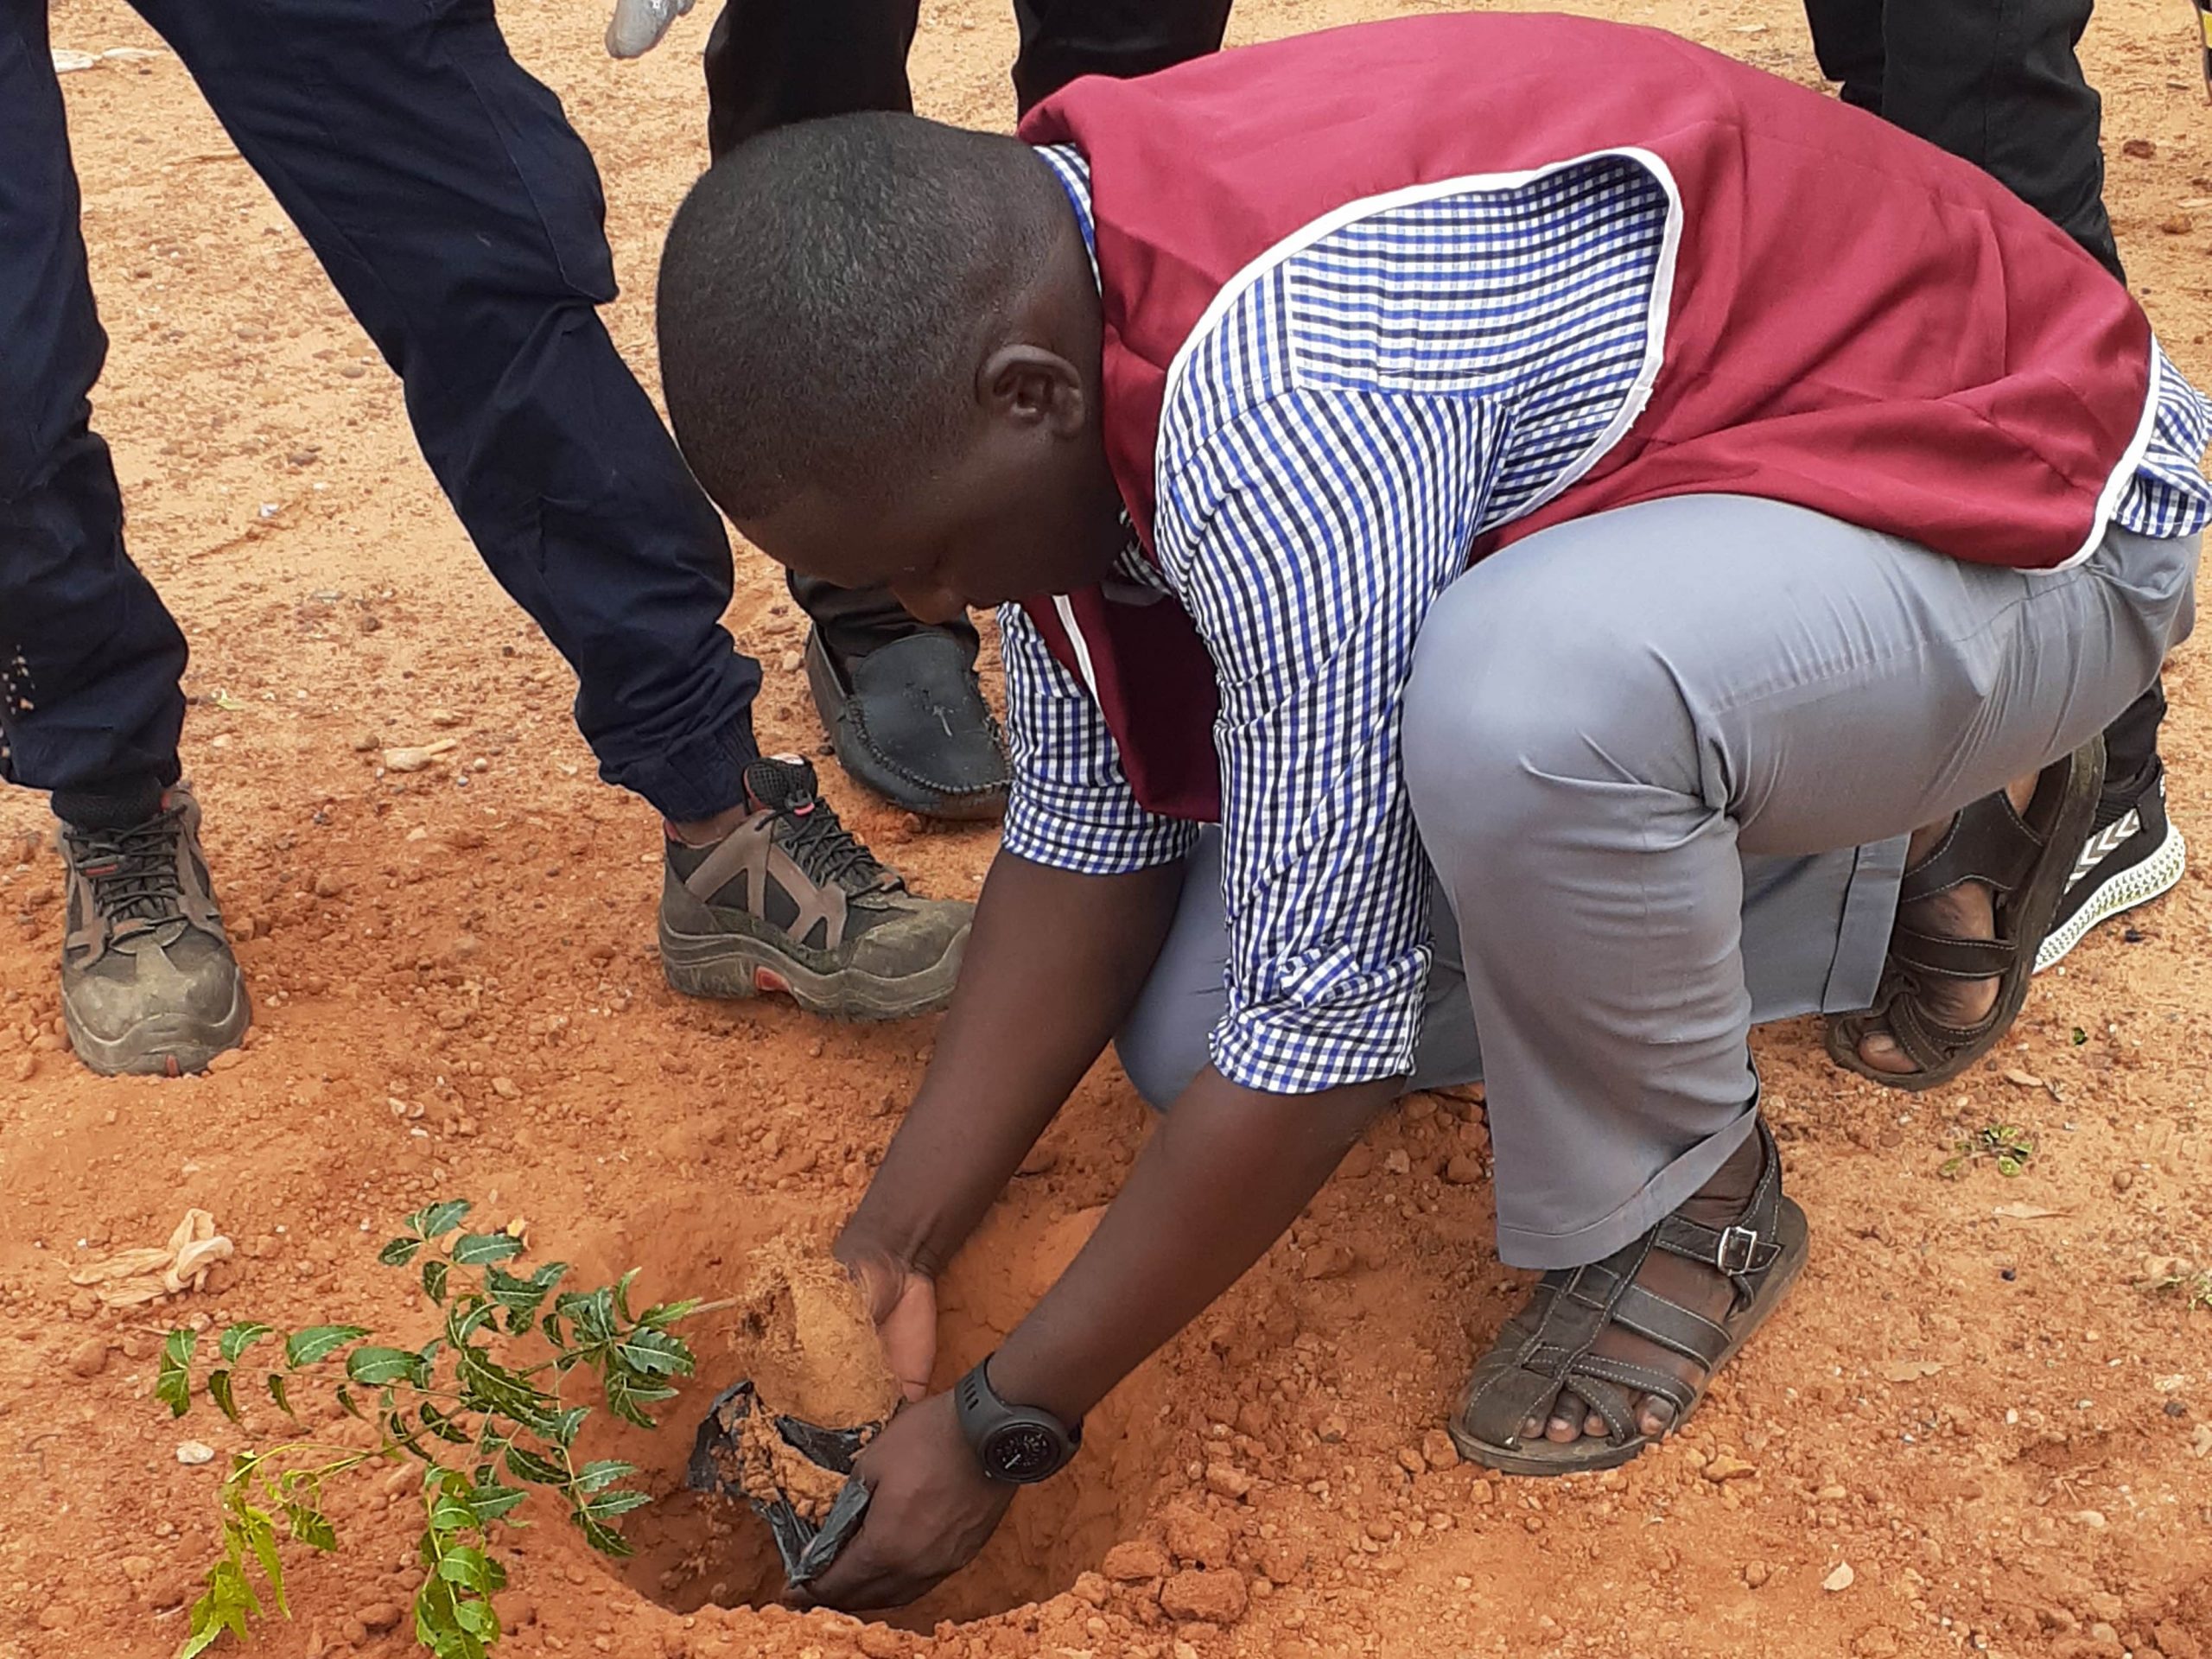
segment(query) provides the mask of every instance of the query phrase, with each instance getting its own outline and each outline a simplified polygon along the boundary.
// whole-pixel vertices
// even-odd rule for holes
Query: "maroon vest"
[[[1325,214],[1415,186],[1464,180],[1470,189],[1605,153],[1630,153],[1663,179],[1676,203],[1656,297],[1664,352],[1647,403],[1628,429],[1563,494],[1481,539],[1471,557],[1564,519],[1678,493],[1730,492],[1789,501],[1967,560],[2037,569],[2061,565],[2094,544],[2146,437],[2152,341],[2140,308],[2071,240],[1980,170],[1858,111],[1659,31],[1558,16],[1471,14],[1356,26],[1230,52],[1131,82],[1086,78],[1032,111],[1021,132],[1033,143],[1073,143],[1090,160],[1103,315],[1103,421],[1106,451],[1141,542],[1151,550],[1159,424],[1174,359],[1218,295]],[[1057,658],[1088,682],[1105,712],[1136,797],[1152,810],[1196,819],[1218,817],[1213,665],[1180,606],[1113,603],[1096,590],[1024,601]]]

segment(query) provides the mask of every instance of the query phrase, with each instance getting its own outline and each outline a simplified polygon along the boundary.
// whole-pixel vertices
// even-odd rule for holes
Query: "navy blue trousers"
[[[486,0],[133,0],[189,70],[245,157],[269,185],[395,372],[424,455],[494,575],[577,671],[576,717],[607,781],[632,789],[676,820],[709,816],[742,799],[741,767],[754,753],[749,712],[760,675],[720,626],[733,581],[726,533],[595,314],[615,293],[597,171],[553,94],[516,65]],[[0,0],[0,777],[54,793],[57,811],[80,824],[135,821],[177,774],[185,639],[125,549],[117,479],[87,403],[107,346],[89,285],[61,98],[49,58],[46,0]]]

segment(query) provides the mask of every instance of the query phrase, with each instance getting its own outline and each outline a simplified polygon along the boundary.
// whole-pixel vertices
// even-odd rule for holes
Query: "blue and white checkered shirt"
[[[1410,1071],[1427,970],[1427,868],[1399,768],[1400,708],[1418,633],[1430,605],[1462,571],[1472,540],[1557,494],[1628,416],[1657,359],[1647,322],[1669,204],[1659,181],[1632,161],[1601,158],[1513,188],[1454,194],[1395,207],[1338,227],[1275,266],[1235,300],[1194,348],[1160,424],[1154,568],[1131,543],[1116,577],[1186,607],[1217,667],[1230,963],[1227,1011],[1211,1039],[1214,1065],[1232,1082],[1274,1093],[1303,1093]],[[1198,826],[1148,813],[1131,793],[1103,715],[1084,685],[1053,660],[1026,614],[1001,611],[1014,778],[1003,845],[1039,863],[1100,875],[1149,868],[1187,855]],[[2150,454],[2117,514],[2121,524],[2152,536],[2189,534],[2212,518],[2212,492],[2198,472],[2212,410],[2161,356],[2163,396]],[[1091,239],[1088,166],[1065,145],[1040,151],[1058,174]]]

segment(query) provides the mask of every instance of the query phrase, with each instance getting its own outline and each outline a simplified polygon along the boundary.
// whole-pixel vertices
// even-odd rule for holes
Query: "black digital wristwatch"
[[[988,1478],[1017,1484],[1036,1484],[1050,1478],[1071,1462],[1081,1443],[1081,1423],[1071,1428],[1050,1413],[1036,1408],[1010,1405],[996,1394],[988,1376],[988,1357],[958,1381],[953,1391],[958,1424]]]

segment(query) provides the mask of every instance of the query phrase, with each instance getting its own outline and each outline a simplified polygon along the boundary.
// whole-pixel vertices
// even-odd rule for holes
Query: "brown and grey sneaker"
[[[79,1058],[95,1072],[179,1075],[205,1070],[216,1055],[238,1045],[251,1020],[249,999],[213,895],[199,835],[200,811],[188,787],[180,783],[167,791],[155,816],[126,830],[82,830],[63,823],[60,839],[67,866],[67,925],[61,973],[62,1005],[67,1030]]]
[[[916,898],[841,822],[820,793],[812,766],[796,756],[756,760],[744,773],[753,815],[717,843],[695,847],[668,836],[658,934],[664,973],[676,991],[702,997],[743,998],[771,991],[788,994],[810,1012],[859,1020],[898,1020],[940,1009],[950,998],[973,919],[971,905]]]

